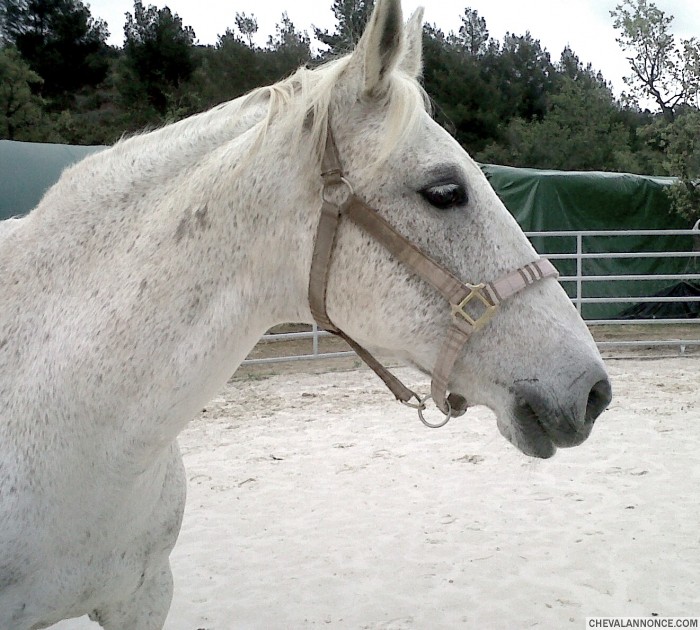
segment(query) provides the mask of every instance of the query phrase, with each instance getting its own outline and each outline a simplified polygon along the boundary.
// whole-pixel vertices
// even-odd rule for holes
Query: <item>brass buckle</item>
[[[453,317],[462,317],[476,332],[488,323],[495,313],[498,307],[498,304],[493,305],[483,292],[486,285],[482,283],[475,285],[467,283],[465,286],[470,289],[470,293],[458,304],[451,304]],[[483,306],[485,310],[480,316],[475,319],[466,312],[465,308],[473,299],[477,299]]]

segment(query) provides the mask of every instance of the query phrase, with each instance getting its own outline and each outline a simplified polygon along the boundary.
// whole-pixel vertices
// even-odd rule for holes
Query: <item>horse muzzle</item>
[[[554,395],[548,388],[544,388],[536,379],[517,382],[512,389],[514,401],[507,427],[499,422],[499,428],[506,438],[527,455],[540,458],[548,458],[554,455],[558,447],[566,448],[579,445],[589,437],[595,421],[608,406],[612,398],[612,389],[606,374],[601,368],[577,380],[562,394]]]

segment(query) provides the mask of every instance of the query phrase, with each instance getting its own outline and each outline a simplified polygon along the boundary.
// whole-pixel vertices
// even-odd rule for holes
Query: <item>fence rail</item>
[[[682,304],[686,307],[700,303],[700,295],[671,296],[656,294],[679,283],[686,282],[700,289],[700,221],[691,230],[577,231],[530,232],[526,235],[536,242],[541,253],[561,268],[560,280],[577,309],[597,337],[599,348],[652,348],[667,347],[681,353],[700,346],[700,309],[696,309],[693,316],[633,317],[622,319],[620,314],[629,304],[644,305]],[[320,340],[333,336],[314,325],[310,331],[267,333],[260,343],[311,341],[310,352],[248,358],[243,363],[248,365],[354,356],[354,351],[320,351]],[[631,237],[635,239],[657,237],[669,238],[667,250],[625,251],[625,240]],[[600,266],[610,266],[609,261],[618,261],[618,266],[633,267],[635,260],[644,265],[643,274],[632,268],[630,273],[600,273]],[[618,328],[625,338],[609,340],[596,333],[604,327]],[[634,335],[625,331],[637,325],[654,333]],[[607,308],[607,312],[589,311],[589,307]],[[562,251],[568,243],[570,251]],[[602,251],[606,249],[621,251]]]

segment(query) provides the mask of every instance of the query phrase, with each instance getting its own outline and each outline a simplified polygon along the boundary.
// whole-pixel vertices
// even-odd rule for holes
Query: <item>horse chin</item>
[[[557,447],[534,411],[526,406],[516,406],[506,418],[498,417],[497,424],[502,435],[525,455],[536,458],[545,459],[552,458],[557,451]]]
[[[506,413],[504,418],[498,413],[497,426],[502,435],[512,444],[524,454],[531,457],[542,459],[552,458],[556,452],[557,448],[536,414],[528,405],[515,407],[510,413]],[[423,365],[413,357],[402,356],[401,359],[426,375],[431,376],[431,372],[429,368]],[[463,396],[457,390],[453,394]]]

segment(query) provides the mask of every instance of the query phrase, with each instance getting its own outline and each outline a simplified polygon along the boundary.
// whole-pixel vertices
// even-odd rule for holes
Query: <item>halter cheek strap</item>
[[[541,258],[514,271],[491,283],[474,285],[462,282],[447,269],[429,257],[399,233],[373,209],[356,196],[349,182],[343,177],[337,150],[329,127],[323,162],[322,208],[312,260],[309,287],[309,299],[312,315],[320,326],[344,339],[383,381],[399,401],[417,409],[422,422],[432,428],[444,426],[451,417],[463,414],[468,406],[467,401],[459,394],[447,394],[448,383],[453,368],[470,336],[481,328],[494,316],[501,302],[539,280],[558,277],[558,273],[549,260]],[[451,307],[451,324],[433,370],[430,396],[422,398],[409,389],[370,354],[331,322],[326,310],[326,294],[331,261],[338,227],[342,216],[347,217],[378,241],[395,257],[432,286],[447,300]],[[422,413],[430,397],[446,417],[438,424],[428,424]],[[335,202],[330,196],[331,191],[342,197],[341,202]]]

